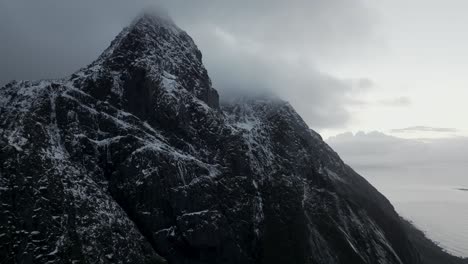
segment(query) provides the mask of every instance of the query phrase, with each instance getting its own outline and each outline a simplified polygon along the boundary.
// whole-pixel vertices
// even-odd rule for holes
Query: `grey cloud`
[[[372,82],[364,78],[353,80],[343,80],[321,71],[317,61],[322,57],[334,56],[341,57],[350,56],[366,49],[373,30],[373,13],[360,1],[333,0],[295,1],[266,0],[250,1],[205,0],[195,1],[172,0],[156,1],[146,0],[126,1],[122,0],[82,1],[69,1],[47,0],[39,1],[7,0],[0,3],[0,34],[2,41],[0,48],[0,84],[12,79],[30,79],[62,77],[89,63],[99,55],[121,29],[125,26],[144,8],[150,6],[164,6],[177,23],[191,34],[202,51],[209,72],[215,87],[225,96],[231,96],[234,91],[266,91],[275,93],[291,102],[308,123],[316,129],[343,126],[351,119],[346,107],[360,101],[356,95],[372,86]]]
[[[220,92],[221,97],[229,98],[239,95],[265,93],[273,93],[290,102],[303,117],[308,124],[315,128],[327,126],[331,127],[345,124],[349,119],[349,114],[344,107],[352,103],[348,95],[352,92],[352,88],[347,81],[341,80],[320,72],[314,66],[295,61],[289,62],[262,52],[251,53],[241,48],[236,47],[225,49],[226,43],[215,37],[205,39],[210,39],[210,52],[216,56],[205,57],[205,61],[213,79],[213,83]],[[214,43],[218,40],[222,43]]]
[[[296,0],[287,2],[280,0],[259,0],[255,1],[245,0],[234,1],[224,0],[215,1],[211,0],[187,1],[176,0],[166,2],[169,11],[175,15],[177,20],[188,26],[195,20],[205,24],[213,24],[236,36],[241,36],[262,43],[268,43],[270,47],[286,49],[293,53],[297,50],[302,51],[306,49],[317,55],[327,51],[340,52],[346,50],[349,46],[362,44],[361,40],[366,39],[372,30],[372,13],[359,1],[329,0]],[[180,6],[185,6],[181,10]]]
[[[394,133],[399,133],[418,132],[435,132],[446,133],[455,132],[459,131],[455,128],[434,127],[424,126],[413,126],[411,127],[402,128],[396,129],[392,129],[391,132]]]
[[[357,80],[357,87],[361,90],[365,90],[363,91],[373,88],[375,86],[374,82],[372,80],[365,78],[361,78]]]
[[[401,97],[393,98],[380,100],[378,103],[380,105],[392,107],[402,107],[411,105],[411,99],[408,97],[403,96]]]

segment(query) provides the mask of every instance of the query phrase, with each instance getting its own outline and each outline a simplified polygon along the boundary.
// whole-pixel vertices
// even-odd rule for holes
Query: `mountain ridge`
[[[0,256],[9,262],[40,263],[298,263],[421,263],[421,258],[407,234],[405,227],[387,199],[342,161],[336,153],[303,121],[290,104],[279,99],[253,99],[221,104],[202,61],[202,55],[189,35],[166,20],[146,14],[137,19],[119,35],[95,62],[62,80],[30,82],[12,82],[0,89],[0,149],[0,208],[3,216],[0,221]]]

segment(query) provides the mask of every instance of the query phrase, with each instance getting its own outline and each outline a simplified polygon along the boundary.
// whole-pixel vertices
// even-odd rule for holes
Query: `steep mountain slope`
[[[276,98],[245,99],[221,106],[202,62],[202,56],[190,37],[169,19],[145,13],[121,33],[107,50],[91,65],[62,80],[11,83],[0,89],[0,213],[0,259],[6,263],[308,263],[420,263],[419,255],[408,238],[403,224],[388,201],[350,168],[303,121],[289,104]]]

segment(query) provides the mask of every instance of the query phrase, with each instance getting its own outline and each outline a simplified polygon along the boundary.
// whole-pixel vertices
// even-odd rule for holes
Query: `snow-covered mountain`
[[[311,130],[288,103],[276,98],[259,98],[241,99],[221,106],[202,62],[202,56],[191,38],[168,18],[145,13],[123,30],[96,61],[67,78],[51,81],[13,82],[0,89],[0,263],[328,263],[421,263],[420,254],[409,238],[407,230],[389,202],[359,175],[343,162],[318,134]]]

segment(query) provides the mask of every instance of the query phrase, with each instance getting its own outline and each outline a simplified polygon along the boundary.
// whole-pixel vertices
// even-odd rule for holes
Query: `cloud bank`
[[[418,132],[439,132],[444,133],[451,132],[455,132],[459,131],[455,128],[434,127],[425,126],[413,126],[409,127],[396,129],[392,129],[391,132],[394,133],[399,133]]]

